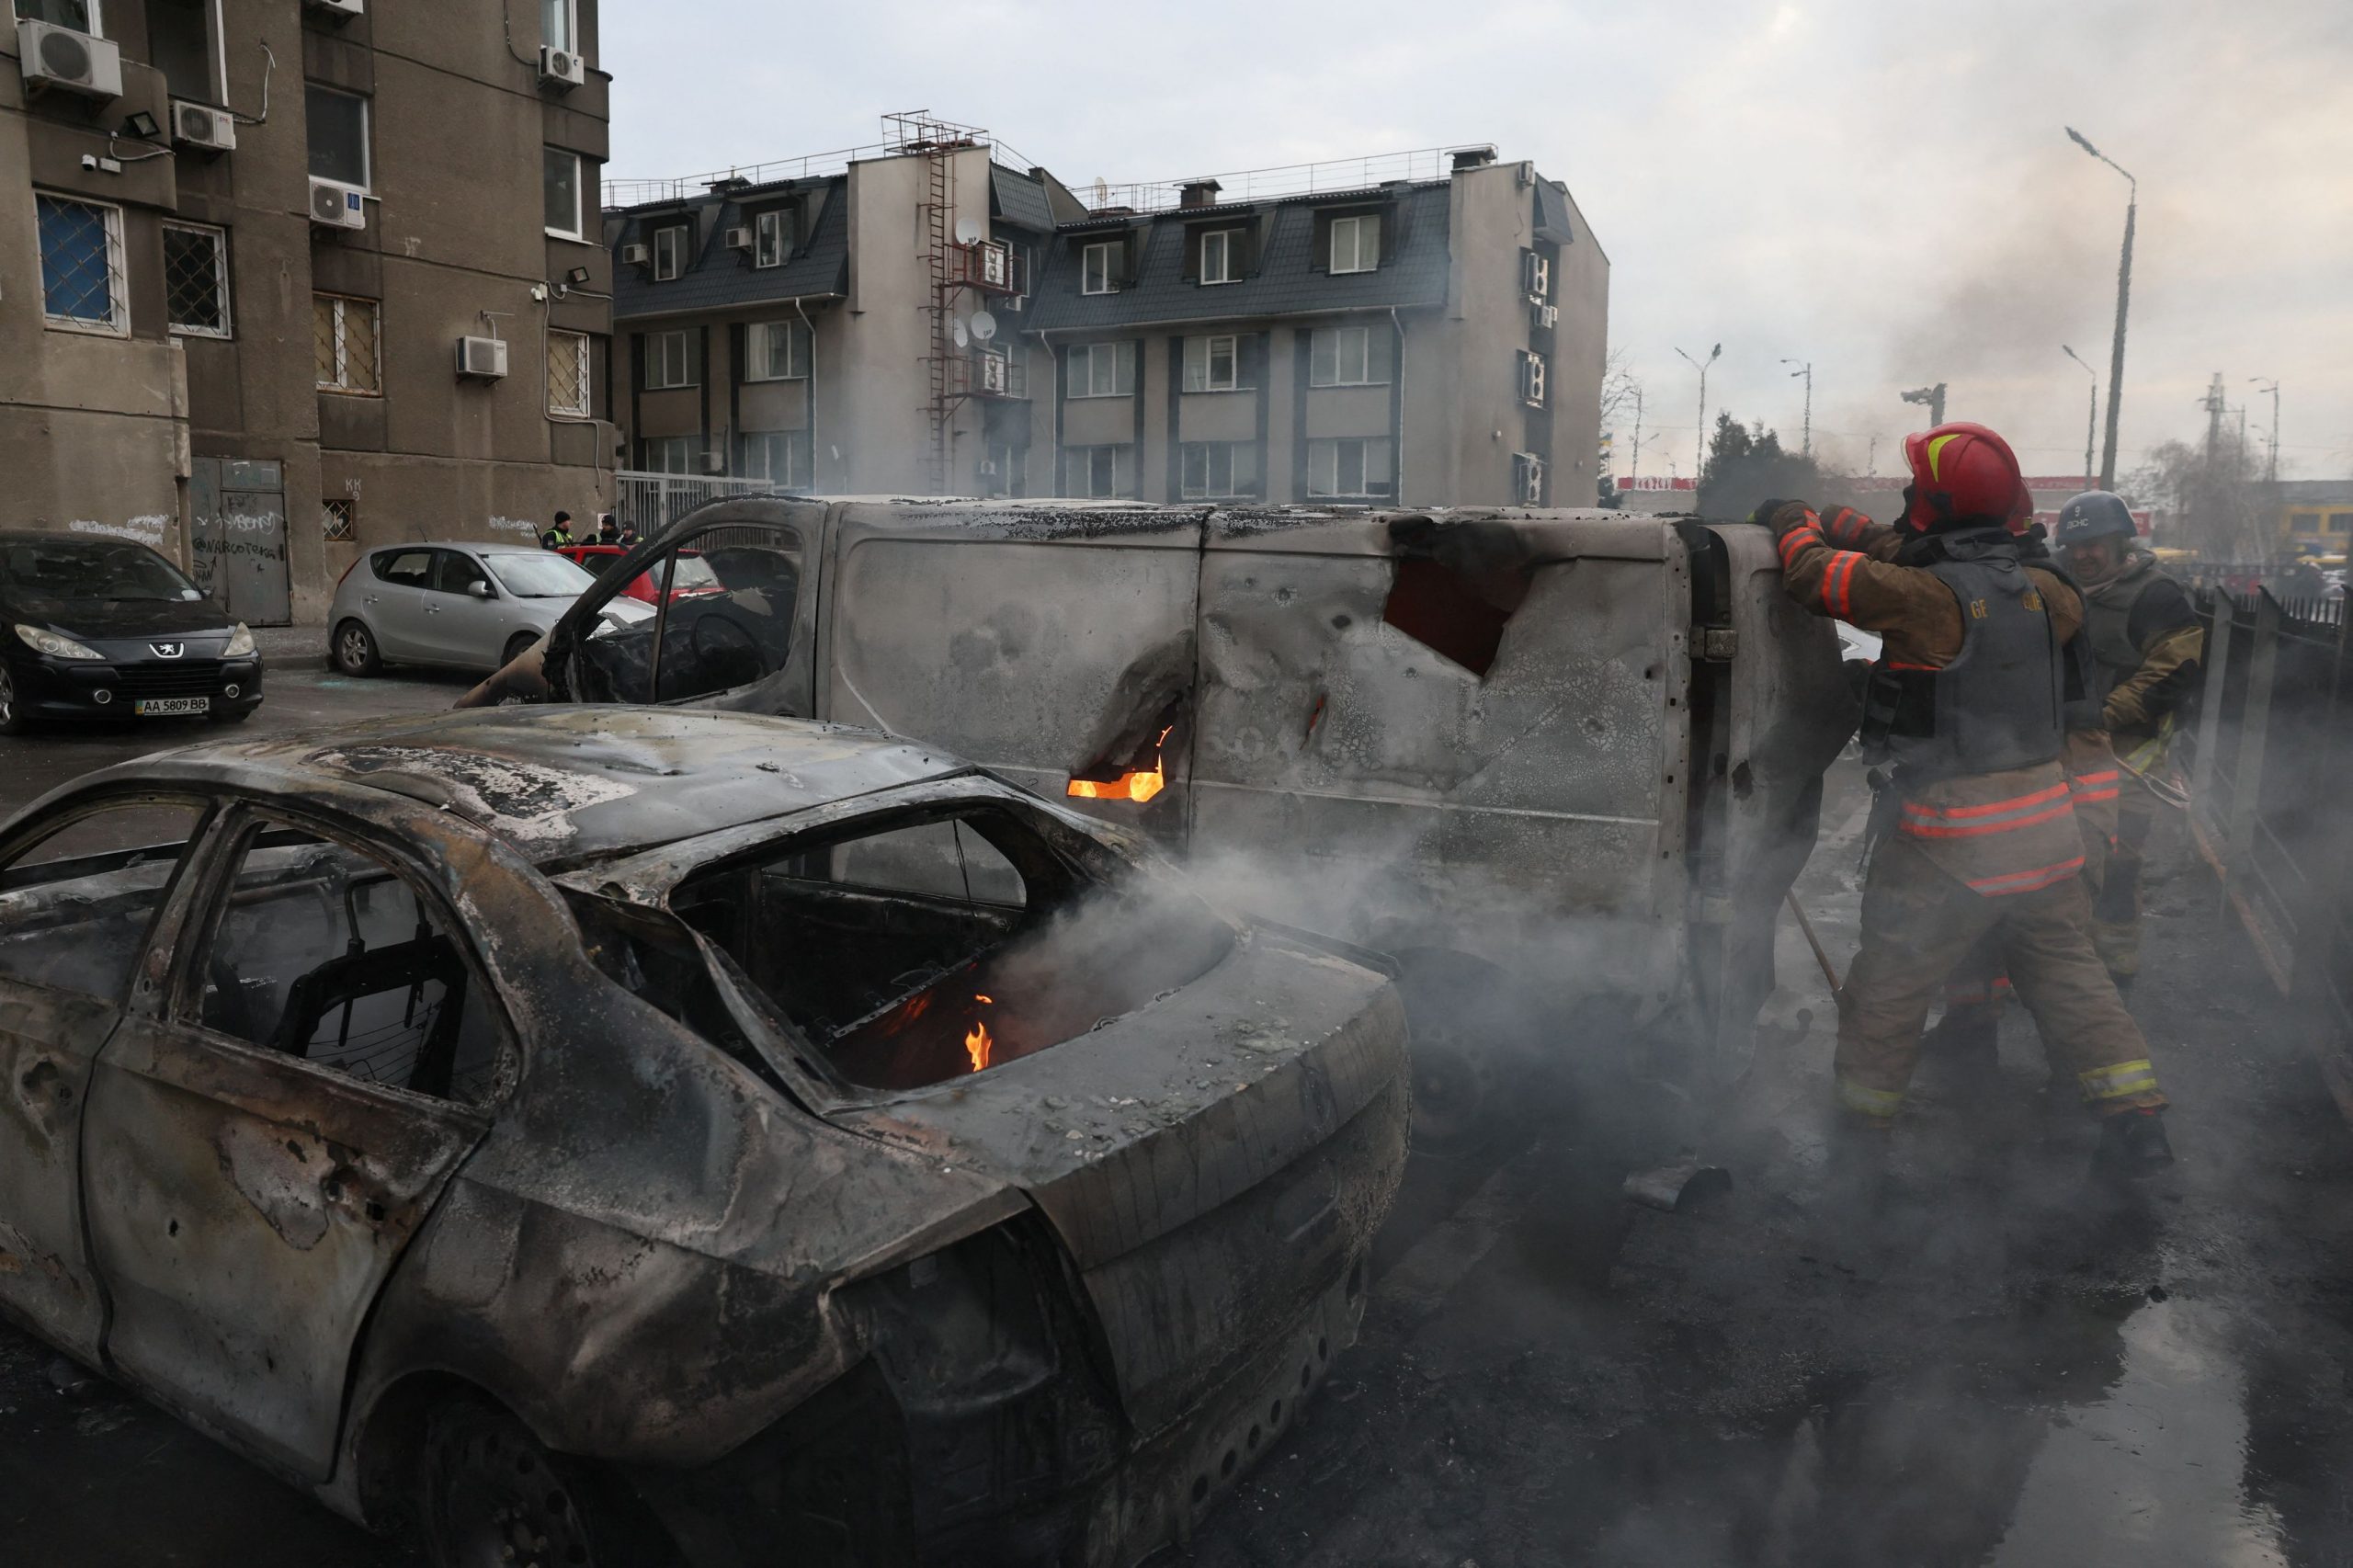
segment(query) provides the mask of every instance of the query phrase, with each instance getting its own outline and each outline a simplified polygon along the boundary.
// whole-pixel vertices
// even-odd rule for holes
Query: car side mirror
[[[495,593],[486,582],[476,580],[468,584],[467,592],[478,599],[488,600],[496,597]]]

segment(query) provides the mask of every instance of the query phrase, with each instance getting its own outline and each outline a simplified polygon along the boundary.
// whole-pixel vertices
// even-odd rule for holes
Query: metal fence
[[[616,472],[617,489],[616,520],[643,535],[655,533],[695,507],[712,500],[795,493],[767,480],[622,471]]]
[[[2200,849],[2215,869],[2275,984],[2336,1041],[2322,1056],[2334,1092],[2353,1116],[2353,643],[2343,602],[2285,602],[2261,589],[2245,597],[2210,592],[2200,599],[2207,628],[2204,684],[2182,748],[2191,784],[2190,825]]]

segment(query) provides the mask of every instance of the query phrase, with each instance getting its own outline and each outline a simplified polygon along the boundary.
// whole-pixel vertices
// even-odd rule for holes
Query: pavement
[[[1590,1069],[1474,1156],[1417,1160],[1379,1251],[1367,1331],[1313,1407],[1187,1547],[1158,1561],[1210,1568],[1605,1564],[1614,1568],[2075,1568],[2353,1563],[2353,1312],[2345,1267],[2353,1231],[2353,1142],[2206,873],[2184,852],[2175,823],[2155,846],[2147,971],[2131,999],[2171,1093],[2177,1168],[2126,1193],[2086,1180],[2092,1128],[2049,1096],[2030,1022],[2006,1021],[1997,1078],[1932,1061],[1915,1089],[1888,1187],[1872,1205],[1836,1202],[1825,1155],[1830,997],[1793,926],[1781,934],[1772,1039],[1715,1113],[1636,1072]],[[392,1568],[405,1559],[111,1385],[69,1377],[32,1341],[0,1329],[0,1540],[23,1562]],[[447,704],[464,680],[349,682],[273,664],[271,699],[255,726]],[[1800,896],[1840,961],[1855,948],[1860,788],[1841,772]],[[1688,1137],[1733,1176],[1731,1192],[1691,1211],[1665,1214],[1624,1202],[1620,1178]],[[10,744],[12,760],[55,743],[81,767],[165,738],[136,732]],[[14,806],[49,766],[0,777],[0,805]]]

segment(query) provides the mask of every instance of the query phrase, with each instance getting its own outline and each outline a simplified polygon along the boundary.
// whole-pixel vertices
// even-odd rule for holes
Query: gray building
[[[1078,196],[1043,169],[1001,163],[983,132],[934,120],[893,118],[892,142],[876,149],[653,187],[616,188],[605,232],[616,259],[617,410],[635,465],[656,472],[731,476],[818,492],[1586,506],[1594,498],[1608,264],[1563,187],[1483,148],[1251,175],[1252,199],[1232,200],[1216,179]],[[1398,177],[1349,181],[1388,162]]]
[[[0,471],[9,474],[0,523],[142,538],[193,569],[249,620],[268,624],[318,613],[363,545],[418,537],[525,537],[562,506],[585,517],[611,493],[607,397],[610,268],[593,203],[608,150],[608,77],[597,68],[597,0],[424,6],[364,0],[17,0],[0,71]]]

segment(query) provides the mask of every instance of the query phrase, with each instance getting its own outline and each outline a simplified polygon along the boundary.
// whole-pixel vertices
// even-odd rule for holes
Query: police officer
[[[2112,493],[2094,490],[2069,499],[2060,513],[2056,541],[2071,572],[2085,589],[2087,631],[2097,673],[2103,726],[2109,731],[2125,776],[2106,879],[2095,904],[2093,937],[2103,960],[2120,984],[2129,984],[2139,968],[2140,882],[2155,802],[2148,783],[2165,771],[2181,705],[2196,686],[2202,658],[2204,631],[2185,588],[2165,572],[2139,537],[2126,501]]]
[[[570,529],[571,516],[567,510],[558,510],[554,515],[552,527],[542,535],[541,541],[543,548],[552,551],[571,546],[574,540]]]
[[[1891,769],[1863,900],[1861,947],[1841,994],[1836,1085],[1850,1131],[1892,1127],[1919,1056],[1923,1023],[1946,977],[1983,934],[1997,931],[2009,973],[2057,1064],[2075,1075],[2086,1105],[2104,1119],[2097,1164],[2122,1174],[2143,1175],[2172,1161],[2160,1114],[2165,1104],[2144,1041],[2090,944],[2082,843],[2062,758],[2066,731],[2063,647],[2083,617],[2081,598],[2062,574],[2027,562],[2015,533],[2033,509],[2012,449],[1990,428],[1961,421],[1905,439],[1913,480],[1892,560],[1833,545],[1820,518],[1802,502],[1768,504],[1790,592],[1808,608],[1881,634],[1884,647],[1865,706],[1865,758]]]
[[[596,542],[601,545],[618,545],[622,542],[620,529],[611,513],[604,513],[599,516],[597,532]]]

